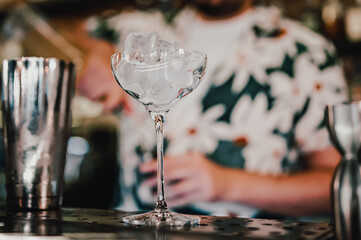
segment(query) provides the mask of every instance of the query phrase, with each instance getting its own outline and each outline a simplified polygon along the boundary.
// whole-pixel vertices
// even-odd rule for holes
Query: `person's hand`
[[[227,184],[226,169],[208,160],[203,154],[197,153],[191,153],[180,156],[167,156],[164,161],[166,190],[165,192],[167,200],[167,204],[172,207],[178,206],[194,202],[195,201],[214,201],[220,198],[224,184]],[[144,173],[151,173],[157,171],[157,164],[156,160],[151,162],[142,164],[140,167],[140,171]],[[157,183],[156,175],[146,180],[144,183],[151,187],[155,187]]]
[[[90,51],[88,56],[86,62],[85,68],[80,77],[77,86],[79,92],[94,101],[101,102],[104,106],[105,110],[111,110],[115,108],[120,105],[122,106],[124,110],[130,111],[130,109],[127,95],[121,88],[117,83],[112,74],[110,60],[111,56],[115,51],[111,45],[101,41],[98,41],[96,45],[96,49]]]

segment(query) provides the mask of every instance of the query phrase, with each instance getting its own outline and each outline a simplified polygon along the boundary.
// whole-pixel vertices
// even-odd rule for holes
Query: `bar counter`
[[[75,208],[64,208],[58,211],[20,212],[7,212],[4,210],[0,210],[0,239],[24,239],[28,240],[37,239],[54,239],[58,240],[73,239],[106,239],[165,240],[202,239],[208,240],[223,239],[233,239],[256,240],[271,239],[284,240],[288,239],[303,240],[333,240],[333,225],[326,223],[313,223],[264,219],[235,218],[229,217],[201,216],[201,223],[197,226],[173,227],[169,228],[163,227],[133,226],[128,226],[122,221],[122,217],[134,213],[128,213],[116,210],[82,209]]]

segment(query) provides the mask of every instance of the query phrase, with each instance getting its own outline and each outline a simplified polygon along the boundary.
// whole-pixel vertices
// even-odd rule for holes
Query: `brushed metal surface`
[[[53,58],[22,57],[18,59],[4,60],[2,67],[2,100],[4,143],[6,167],[6,177],[7,203],[9,208],[30,209],[46,209],[59,208],[61,201],[67,142],[70,133],[71,121],[71,101],[74,94],[75,74],[74,64]]]
[[[360,115],[358,103],[344,103],[326,107],[325,112],[326,123],[333,143],[342,155],[342,159],[334,172],[333,179],[331,185],[331,198],[333,210],[333,215],[335,235],[338,240],[350,240],[361,239],[361,184],[360,169],[358,161],[358,153],[360,146]]]

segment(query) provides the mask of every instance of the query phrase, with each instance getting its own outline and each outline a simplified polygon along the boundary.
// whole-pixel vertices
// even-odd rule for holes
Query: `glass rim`
[[[180,51],[182,55],[184,55],[188,53],[192,53],[189,55],[185,55],[186,59],[188,59],[193,56],[195,55],[193,54],[201,55],[206,61],[207,57],[207,54],[201,51],[195,50],[187,50],[180,48],[179,49],[179,53]],[[142,64],[136,65],[139,67],[143,68],[154,67],[158,67],[167,66],[175,62],[173,58],[172,60],[164,62],[159,62],[148,64]],[[121,62],[124,57],[125,51],[118,51],[111,55],[112,67],[113,65],[113,60],[118,56],[122,57],[121,58],[120,60]]]
[[[344,101],[338,102],[331,104],[327,104],[324,106],[328,107],[332,107],[345,106],[357,105],[361,107],[361,100],[352,100],[348,101]]]

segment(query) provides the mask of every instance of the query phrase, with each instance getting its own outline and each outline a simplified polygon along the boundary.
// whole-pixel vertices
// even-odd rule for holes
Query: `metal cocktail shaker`
[[[62,199],[63,183],[63,177],[66,155],[67,141],[70,133],[71,121],[71,103],[75,88],[75,68],[74,64],[53,58],[22,57],[24,58],[3,61],[2,76],[2,100],[3,122],[6,172],[7,208],[11,210],[35,210],[56,209],[60,207]]]
[[[350,240],[361,239],[361,183],[360,170],[358,162],[358,154],[360,146],[360,127],[361,121],[358,103],[345,103],[326,107],[325,112],[326,121],[330,135],[334,145],[342,155],[342,159],[334,173],[331,188],[331,197],[333,209],[333,216],[335,231],[335,235],[338,240]]]

